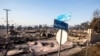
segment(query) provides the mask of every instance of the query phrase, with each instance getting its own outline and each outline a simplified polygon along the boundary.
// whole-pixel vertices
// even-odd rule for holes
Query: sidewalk
[[[76,53],[80,52],[82,49],[82,48],[77,46],[77,47],[70,49],[66,50],[61,52],[61,56],[69,56]],[[55,53],[51,55],[47,55],[50,56],[58,56],[58,53]]]

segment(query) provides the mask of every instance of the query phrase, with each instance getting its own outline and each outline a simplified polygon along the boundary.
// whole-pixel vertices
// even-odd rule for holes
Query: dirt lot
[[[88,49],[88,53],[87,51],[88,54],[86,55],[91,56],[100,56],[100,42],[98,43],[95,44],[97,45],[90,46]],[[85,56],[86,50],[86,49],[85,47],[82,51],[71,56]]]

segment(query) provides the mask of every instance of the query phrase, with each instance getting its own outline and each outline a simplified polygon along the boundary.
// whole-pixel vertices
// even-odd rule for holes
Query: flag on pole
[[[59,15],[56,19],[61,21],[65,21],[63,22],[70,20],[71,18],[71,14],[69,13],[65,14],[63,14]]]

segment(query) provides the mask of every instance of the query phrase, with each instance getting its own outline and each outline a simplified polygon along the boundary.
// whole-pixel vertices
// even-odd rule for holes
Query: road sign
[[[67,30],[68,30],[68,24],[62,21],[60,21],[56,19],[54,19],[54,28],[62,29]]]
[[[66,31],[68,31],[68,24],[64,22],[70,19],[71,16],[70,14],[63,14],[58,16],[56,19],[54,19],[54,28],[62,29],[57,32],[56,39],[59,44],[58,56],[60,56],[61,44],[64,44],[67,41],[67,32]],[[66,31],[65,31],[66,30]]]
[[[70,20],[71,18],[71,14],[69,13],[65,13],[67,14],[63,14],[59,15],[56,19],[60,21],[65,21],[63,22]]]
[[[67,32],[65,30],[62,30],[61,29],[57,32],[57,34],[56,34],[56,40],[57,40],[57,42],[60,44],[60,39],[61,39],[61,44],[64,44],[67,40],[68,35]],[[62,34],[61,34],[61,31],[62,31]],[[62,35],[62,36],[61,35]]]

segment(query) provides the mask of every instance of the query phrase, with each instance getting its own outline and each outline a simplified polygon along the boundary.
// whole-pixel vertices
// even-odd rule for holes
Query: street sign
[[[58,16],[57,17],[56,19],[60,21],[64,21],[63,22],[67,21],[71,19],[71,14],[69,13],[65,13],[67,14],[62,14]]]
[[[60,43],[60,38],[61,40],[61,44],[63,44],[67,41],[68,35],[66,31],[64,30],[62,30],[61,29],[57,32],[56,36],[56,40],[58,43],[59,45]],[[62,31],[62,40],[61,37],[61,31]]]
[[[60,21],[56,19],[54,19],[54,28],[62,29],[67,30],[68,30],[68,24],[62,21]]]
[[[67,32],[66,31],[68,31],[68,24],[64,22],[67,21],[71,18],[71,15],[70,14],[62,14],[62,15],[60,15],[56,19],[54,19],[54,28],[62,29],[57,32],[56,39],[59,44],[58,56],[60,56],[61,44],[64,44],[67,41]],[[66,31],[65,31],[66,30]]]

